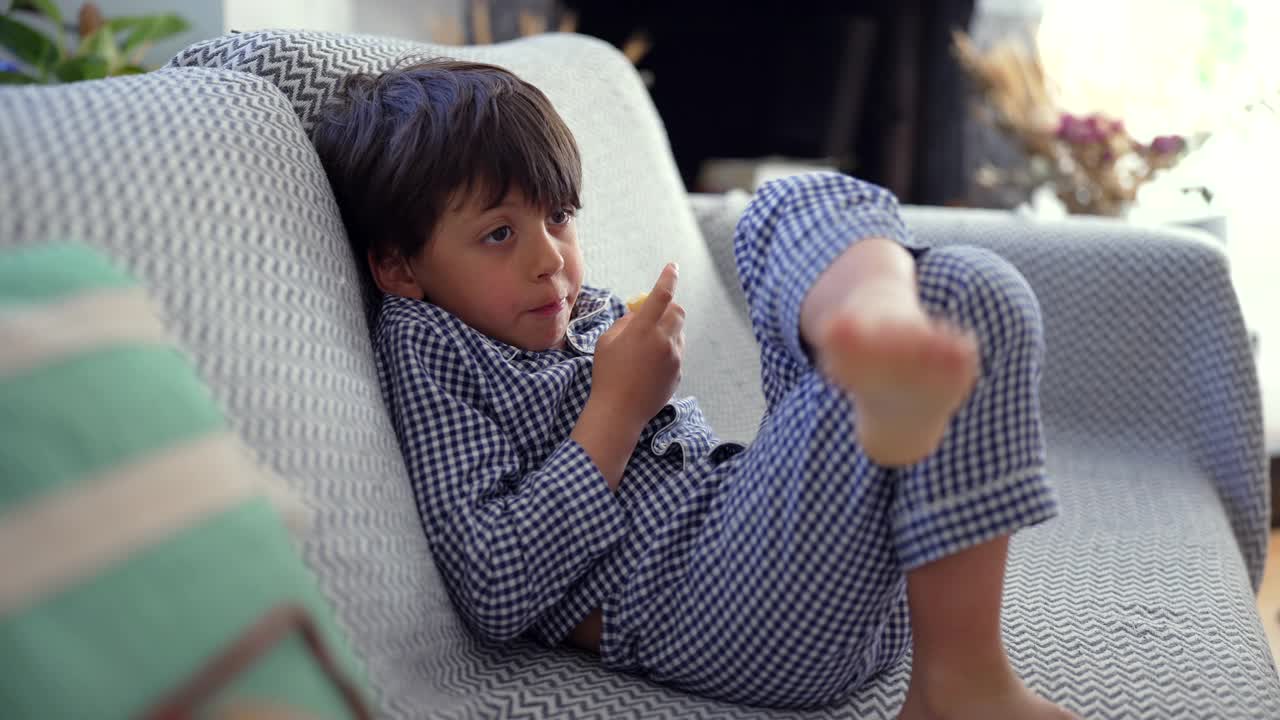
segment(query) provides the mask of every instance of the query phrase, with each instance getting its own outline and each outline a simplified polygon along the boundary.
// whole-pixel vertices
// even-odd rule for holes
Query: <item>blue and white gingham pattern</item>
[[[761,188],[738,227],[735,254],[761,352],[767,415],[751,447],[719,446],[692,399],[675,400],[647,426],[615,497],[569,434],[588,396],[593,340],[623,312],[617,298],[593,289],[583,294],[566,350],[531,354],[484,337],[430,304],[394,298],[384,300],[377,336],[379,368],[435,556],[462,616],[482,635],[501,640],[531,629],[543,641],[556,643],[594,607],[603,606],[605,622],[601,651],[605,665],[713,697],[760,705],[807,706],[834,701],[901,659],[909,646],[904,571],[1054,515],[1057,503],[1043,475],[1044,453],[1036,395],[1042,346],[1036,300],[1014,269],[992,253],[972,248],[928,249],[910,238],[891,193],[846,176],[819,173],[776,181]],[[889,470],[870,463],[854,442],[855,413],[845,394],[814,371],[798,330],[800,303],[818,275],[853,242],[869,236],[889,236],[917,256],[921,297],[928,308],[975,329],[982,354],[982,376],[937,453],[911,469]]]
[[[1056,503],[1042,480],[1045,455],[1038,390],[1044,349],[1039,306],[1036,297],[1022,276],[994,252],[976,247],[954,246],[931,250],[920,264],[919,283],[922,301],[931,311],[976,330],[981,358],[980,379],[971,398],[956,415],[942,449],[908,471],[909,478],[900,485],[893,512],[895,541],[899,562],[907,569],[932,561],[980,539],[993,537],[1025,524],[1030,514],[1040,520],[1052,514]]]
[[[768,412],[755,441],[743,452],[687,484],[689,500],[639,562],[621,595],[606,606],[605,661],[695,693],[756,705],[809,706],[835,701],[901,659],[911,644],[903,574],[914,567],[1055,515],[1057,503],[1044,477],[1044,452],[1036,397],[1042,344],[1036,300],[1015,270],[992,253],[974,248],[926,249],[912,239],[898,217],[896,201],[887,191],[842,175],[824,174],[783,179],[762,187],[743,216],[735,238],[735,256],[762,354],[762,372]],[[800,303],[818,275],[854,241],[874,235],[889,237],[911,249],[917,258],[920,291],[926,307],[974,329],[981,340],[982,376],[937,453],[916,466],[894,471],[871,464],[854,442],[855,412],[844,394],[815,371],[798,333]]]
[[[599,336],[626,310],[622,302],[604,290],[585,287],[576,305],[565,350],[528,352],[484,336],[433,304],[391,296],[384,298],[375,335],[376,359],[382,388],[407,463],[424,529],[455,605],[472,629],[493,640],[508,640],[529,631],[546,643],[559,644],[573,627],[620,587],[634,558],[675,500],[665,480],[712,451],[718,442],[692,398],[674,399],[646,425],[616,496],[583,449],[569,436],[589,395],[594,344]]]

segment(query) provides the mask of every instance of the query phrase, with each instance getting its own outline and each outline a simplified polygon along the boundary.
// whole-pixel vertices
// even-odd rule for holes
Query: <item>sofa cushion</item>
[[[172,701],[191,708],[254,704],[284,707],[330,717],[351,717],[348,698],[339,688],[358,675],[357,666],[271,501],[274,482],[231,431],[184,353],[175,351],[141,286],[84,245],[56,244],[0,251],[0,425],[0,555],[0,703],[8,716],[37,718],[134,717]],[[337,683],[302,641],[299,623],[310,623],[339,676]],[[224,673],[214,666],[241,638],[270,639],[260,653],[239,652]],[[179,694],[196,676],[209,679],[206,692]],[[253,631],[260,622],[273,625],[274,638]]]
[[[696,395],[707,417],[724,439],[751,440],[763,410],[756,346],[744,313],[729,312],[736,288],[726,287],[700,235],[655,108],[636,72],[620,52],[603,42],[582,36],[551,34],[489,46],[448,47],[374,37],[299,31],[263,31],[229,35],[197,44],[178,54],[170,65],[214,67],[254,73],[277,85],[289,98],[305,129],[347,73],[382,71],[405,59],[443,55],[504,66],[545,91],[576,137],[584,159],[583,208],[578,221],[589,283],[611,288],[623,298],[650,288],[668,259],[679,261],[682,276],[676,299],[687,309],[685,373],[680,393]]]

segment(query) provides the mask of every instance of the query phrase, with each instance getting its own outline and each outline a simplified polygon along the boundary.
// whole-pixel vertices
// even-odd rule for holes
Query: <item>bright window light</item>
[[[1211,132],[1209,140],[1177,167],[1140,190],[1135,216],[1176,219],[1194,212],[1225,215],[1233,278],[1247,322],[1259,338],[1258,362],[1264,397],[1268,448],[1280,453],[1280,213],[1275,212],[1280,159],[1280,3],[1275,0],[1046,0],[1037,39],[1047,75],[1056,86],[1063,109],[1076,113],[1100,112],[1123,119],[1130,132],[1143,142],[1159,134]],[[1215,193],[1212,206],[1190,209],[1187,203],[1197,200],[1181,188],[1204,185]],[[1274,110],[1243,108],[1266,98]]]

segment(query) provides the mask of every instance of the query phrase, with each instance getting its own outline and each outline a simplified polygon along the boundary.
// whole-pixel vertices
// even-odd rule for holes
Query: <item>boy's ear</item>
[[[379,255],[370,249],[367,256],[367,261],[376,284],[383,292],[411,299],[420,300],[424,299],[424,292],[417,282],[408,261],[399,252],[391,252]]]

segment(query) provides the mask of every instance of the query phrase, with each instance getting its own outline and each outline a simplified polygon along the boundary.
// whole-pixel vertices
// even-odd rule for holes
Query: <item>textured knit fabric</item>
[[[728,257],[741,203],[699,211],[710,252],[702,244],[655,112],[630,62],[601,42],[569,35],[474,48],[413,45],[404,41],[303,32],[268,31],[230,35],[193,46],[180,59],[244,72],[187,68],[63,86],[0,89],[0,174],[12,180],[0,200],[0,245],[28,244],[75,237],[107,252],[146,282],[168,328],[194,360],[240,436],[308,501],[314,524],[303,554],[350,633],[386,717],[781,718],[894,718],[905,693],[909,665],[900,662],[839,705],[816,711],[771,711],[716,701],[601,668],[598,658],[528,643],[498,646],[477,642],[454,610],[432,560],[394,433],[379,392],[355,271],[323,173],[295,113],[311,98],[325,97],[344,72],[390,61],[407,50],[496,61],[531,79],[550,96],[583,146],[585,188],[580,233],[594,282],[626,294],[650,287],[666,259],[679,260],[689,343],[680,395],[694,395],[724,439],[750,440],[763,412],[759,362],[744,305],[729,309],[723,285],[738,283],[731,260],[722,281],[707,256]],[[1016,266],[1040,300],[1046,349],[1041,391],[1050,476],[1060,496],[1060,517],[1016,533],[1010,552],[1002,626],[1013,664],[1031,686],[1088,718],[1280,718],[1280,687],[1249,585],[1261,575],[1268,511],[1256,377],[1222,251],[1186,233],[1105,221],[1033,222],[1009,213],[907,208],[902,213],[916,237],[935,247],[956,243],[989,247]]]
[[[712,453],[716,440],[692,397],[675,400],[649,422],[629,460],[616,497],[571,432],[589,396],[594,342],[625,310],[617,297],[588,287],[577,303],[564,350],[524,351],[486,337],[430,303],[386,296],[375,341],[381,377],[433,552],[460,613],[486,638],[506,641],[531,628],[542,642],[557,644],[595,607],[605,608],[601,653],[607,666],[638,672],[694,692],[754,705],[811,706],[834,701],[901,659],[910,639],[904,609],[905,571],[1052,516],[1057,507],[1045,480],[1037,388],[1042,348],[1036,299],[1013,269],[986,250],[955,248],[927,255],[902,224],[894,197],[881,188],[839,174],[816,174],[777,180],[761,190],[740,223],[734,250],[762,352],[763,387],[769,406],[761,431],[745,453],[732,444]],[[892,473],[871,463],[854,442],[854,415],[846,394],[815,371],[799,338],[800,306],[819,274],[856,241],[873,236],[892,238],[920,255],[921,298],[929,309],[976,331],[983,360],[981,378],[938,452],[918,465]]]

